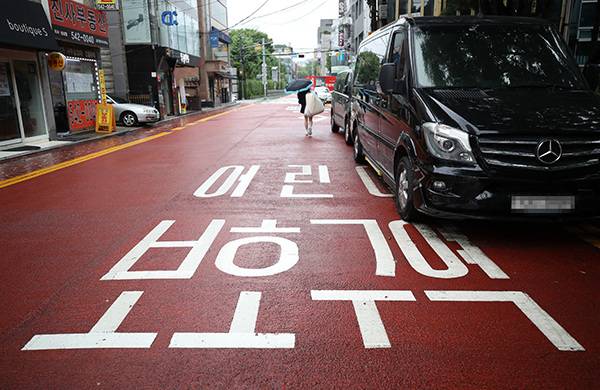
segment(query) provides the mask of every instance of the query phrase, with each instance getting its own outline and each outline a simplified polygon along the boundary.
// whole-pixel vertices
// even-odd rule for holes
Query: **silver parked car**
[[[328,87],[323,86],[321,87],[315,87],[314,90],[323,103],[330,103],[332,98],[332,96],[331,92]]]
[[[137,125],[139,123],[151,123],[156,122],[160,119],[160,115],[159,111],[152,107],[128,102],[127,100],[111,94],[107,94],[107,103],[113,105],[114,108],[115,118],[117,122],[122,122],[125,126],[130,127]]]

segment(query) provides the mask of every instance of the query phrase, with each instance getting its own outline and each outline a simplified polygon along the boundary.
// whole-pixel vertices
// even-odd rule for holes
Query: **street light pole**
[[[265,52],[265,45],[264,38],[262,38],[262,61],[263,59],[262,66],[262,78],[263,88],[264,98],[266,99],[267,96],[266,91],[266,83],[267,85],[266,78],[267,78],[266,71]]]
[[[242,42],[242,38],[241,33],[239,37],[240,57],[240,64],[241,72],[240,70],[241,86],[241,98],[239,95],[240,100],[244,99],[244,71],[243,67]]]

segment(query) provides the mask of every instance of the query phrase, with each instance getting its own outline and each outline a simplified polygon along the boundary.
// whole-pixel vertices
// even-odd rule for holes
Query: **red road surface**
[[[525,225],[504,223],[427,221],[420,225],[404,225],[397,217],[393,198],[370,195],[340,134],[330,132],[328,110],[315,122],[313,138],[306,137],[294,97],[264,104],[242,105],[235,110],[164,132],[156,131],[142,143],[127,144],[27,180],[0,183],[1,259],[0,388],[227,389],[600,389],[599,311],[600,249],[596,246],[598,230],[591,225]],[[367,168],[369,178],[383,194],[387,191]]]

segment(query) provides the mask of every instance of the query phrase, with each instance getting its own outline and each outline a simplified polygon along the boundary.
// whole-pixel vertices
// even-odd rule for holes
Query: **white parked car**
[[[330,103],[332,99],[332,95],[330,90],[326,87],[322,86],[323,87],[315,87],[314,90],[317,94],[319,98],[324,102],[322,103]]]
[[[137,125],[139,123],[151,123],[156,122],[160,119],[160,115],[159,111],[152,107],[128,102],[127,100],[111,94],[107,94],[107,103],[113,105],[115,116],[115,120],[118,122],[122,122],[125,126],[130,127]]]

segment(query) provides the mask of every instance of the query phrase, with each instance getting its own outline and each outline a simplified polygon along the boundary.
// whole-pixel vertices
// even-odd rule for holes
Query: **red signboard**
[[[330,91],[333,91],[333,88],[336,80],[336,76],[307,76],[304,78],[309,79],[313,82],[313,86],[311,86],[311,89],[314,89],[314,87],[326,86]]]
[[[88,7],[70,0],[48,0],[50,8],[50,16],[56,38],[95,46],[108,46],[108,35],[106,15],[101,11]]]
[[[76,101],[68,102],[68,106],[69,124],[71,130],[95,126],[97,100],[84,100],[80,101]]]

